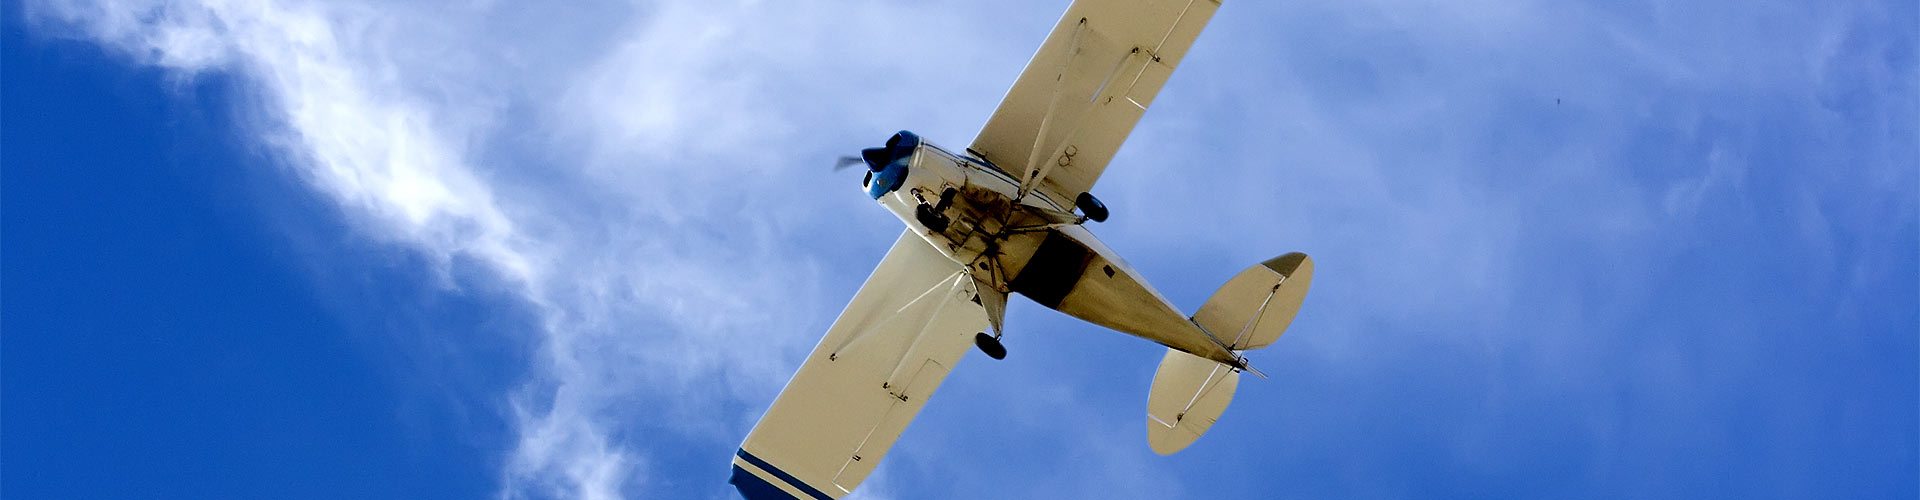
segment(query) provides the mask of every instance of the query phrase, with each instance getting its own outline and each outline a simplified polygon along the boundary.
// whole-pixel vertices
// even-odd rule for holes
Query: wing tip
[[[833,500],[834,497],[786,472],[742,448],[737,451],[732,474],[729,480],[746,500],[777,499],[784,500],[810,498],[816,500]],[[789,489],[797,491],[801,494],[792,493]]]

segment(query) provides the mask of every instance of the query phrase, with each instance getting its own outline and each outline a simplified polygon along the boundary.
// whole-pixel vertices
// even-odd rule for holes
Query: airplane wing
[[[975,284],[963,267],[938,252],[916,233],[904,232],[745,440],[733,461],[732,483],[748,498],[837,498],[847,494],[868,476],[960,358],[972,347],[974,334],[988,328],[988,316],[975,298]]]
[[[1022,192],[1038,187],[1055,193],[1056,199],[1070,203],[1077,195],[1090,189],[1219,5],[1219,0],[1075,0],[1019,77],[969,149],[997,165],[1023,177]]]

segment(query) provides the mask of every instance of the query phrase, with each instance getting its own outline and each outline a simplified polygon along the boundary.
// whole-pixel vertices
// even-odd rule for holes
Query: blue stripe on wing
[[[735,464],[732,477],[728,482],[735,486],[747,500],[774,499],[790,499],[795,498],[768,481],[740,467]],[[816,500],[833,500],[834,497],[830,496],[767,462],[742,449],[737,452],[737,456],[749,463],[771,474],[788,485],[800,490]]]

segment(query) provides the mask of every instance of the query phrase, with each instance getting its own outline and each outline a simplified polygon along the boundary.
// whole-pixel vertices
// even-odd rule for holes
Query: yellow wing
[[[904,232],[742,444],[733,461],[732,483],[748,498],[837,498],[850,492],[868,476],[960,358],[972,348],[974,335],[988,327],[986,312],[975,299],[974,281],[961,266],[938,252],[916,233]]]
[[[1218,0],[1075,0],[1038,51],[969,149],[1022,178],[1025,190],[1037,188],[1066,203],[1091,188],[1218,7]]]

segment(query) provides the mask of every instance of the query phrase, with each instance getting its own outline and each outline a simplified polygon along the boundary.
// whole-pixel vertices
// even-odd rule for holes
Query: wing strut
[[[1030,155],[1027,178],[1022,180],[1021,186],[1015,197],[1016,202],[1022,199],[1031,190],[1039,186],[1053,168],[1071,166],[1078,151],[1077,141],[1088,117],[1095,114],[1093,108],[1083,108],[1075,116],[1056,146],[1050,151],[1041,149],[1041,143],[1047,138],[1060,101],[1062,84],[1057,83],[1046,114],[1043,118]],[[1098,106],[1102,98],[1110,102],[1114,97],[1108,94],[1116,88],[1113,81],[1128,69],[1137,65],[1132,81],[1125,87],[1130,89],[1138,80],[1155,56],[1137,45],[1126,56],[1116,60],[1095,91],[1088,95],[1087,103]],[[1062,77],[1057,81],[1064,82],[1064,74],[1071,63],[1076,60],[1081,42],[1080,32],[1086,30],[1084,19],[1076,33],[1067,64],[1061,65]],[[1145,107],[1128,96],[1128,102],[1144,111]],[[1063,196],[1072,196],[1078,193],[1058,193]],[[1042,152],[1051,153],[1042,159]]]
[[[894,326],[896,321],[913,319],[929,306],[935,307],[931,314],[937,314],[944,306],[944,302],[939,302],[946,296],[936,296],[935,292],[944,288],[951,288],[959,277],[967,273],[964,268],[950,274],[945,278],[935,282],[933,286],[920,293],[914,299],[895,310],[889,315],[850,336],[834,349],[828,356],[829,360],[836,360],[841,354],[878,331],[886,330]],[[929,301],[930,296],[936,300]]]
[[[1035,135],[1021,183],[1013,200],[1017,203],[1044,178],[1046,167],[1040,162],[1043,143],[1048,135],[1054,117],[1057,113],[1068,71],[1080,50],[1082,37],[1087,28],[1087,19],[1083,17],[1077,23],[1066,55],[1059,66],[1046,114],[1042,118],[1038,131]]]

